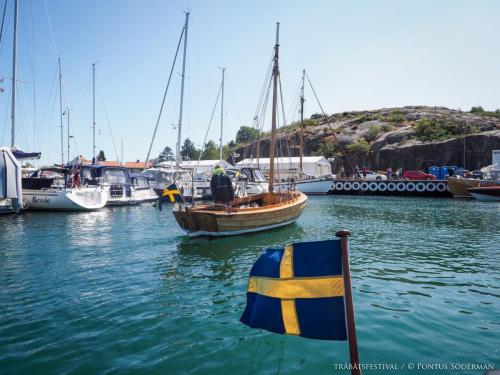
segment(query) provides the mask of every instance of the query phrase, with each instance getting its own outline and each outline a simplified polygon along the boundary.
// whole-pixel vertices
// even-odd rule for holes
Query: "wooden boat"
[[[278,63],[279,49],[279,22],[277,26],[273,75],[273,91],[272,124],[270,153],[269,192],[235,199],[227,204],[211,204],[184,206],[178,206],[174,211],[174,215],[179,225],[187,232],[190,237],[203,236],[226,236],[268,230],[293,223],[301,214],[307,203],[307,196],[299,191],[281,192],[274,192],[274,163],[276,142],[277,86],[279,71]]]
[[[494,186],[487,186],[468,189],[468,191],[472,196],[474,198],[481,201],[496,201],[496,202],[500,201],[500,185],[496,185]]]
[[[497,185],[497,182],[493,180],[483,180],[467,178],[448,177],[448,189],[452,194],[454,198],[473,198],[468,189],[485,186]]]
[[[299,217],[307,202],[307,196],[297,191],[287,193],[266,193],[251,195],[245,198],[237,198],[231,206],[212,204],[182,207],[174,212],[175,217],[180,226],[187,232],[190,237],[205,236],[227,236],[267,230],[291,224]]]

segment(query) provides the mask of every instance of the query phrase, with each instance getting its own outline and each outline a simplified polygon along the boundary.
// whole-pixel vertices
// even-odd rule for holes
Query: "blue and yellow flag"
[[[346,319],[344,304],[344,288],[343,283],[340,240],[329,240],[325,241],[297,243],[292,245],[288,245],[283,249],[269,249],[261,255],[251,269],[248,286],[247,305],[241,319],[243,323],[251,327],[264,329],[275,333],[296,335],[309,338],[328,340],[347,340]]]
[[[167,200],[167,196],[171,203],[177,202],[180,203],[184,202],[184,200],[182,196],[176,183],[175,182],[171,184],[166,188],[164,190],[163,188],[161,200]]]

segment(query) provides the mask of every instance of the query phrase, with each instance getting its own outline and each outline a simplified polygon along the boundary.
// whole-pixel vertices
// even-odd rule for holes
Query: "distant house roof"
[[[96,165],[107,166],[119,167],[121,166],[120,162],[116,161],[97,161]]]
[[[153,165],[152,164],[151,162],[146,163],[144,162],[125,162],[124,165],[126,168],[143,169],[149,168]]]

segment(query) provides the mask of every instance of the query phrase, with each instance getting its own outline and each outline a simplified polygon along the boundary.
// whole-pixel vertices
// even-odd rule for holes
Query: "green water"
[[[306,374],[335,373],[335,365],[349,361],[346,342],[317,341],[273,334],[247,328],[238,321],[244,307],[248,271],[263,249],[296,241],[332,238],[337,229],[351,229],[351,260],[357,328],[361,361],[368,363],[407,366],[400,373],[483,373],[472,370],[408,371],[408,364],[476,364],[500,365],[500,205],[448,199],[430,199],[326,196],[310,197],[308,207],[295,225],[261,234],[213,240],[188,240],[177,226],[169,209],[159,211],[149,206],[109,209],[91,213],[28,213],[0,217],[0,374],[21,374],[155,373],[162,374]],[[391,373],[380,369],[363,373]]]

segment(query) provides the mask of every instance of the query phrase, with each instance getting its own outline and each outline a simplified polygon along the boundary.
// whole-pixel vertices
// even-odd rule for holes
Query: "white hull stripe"
[[[288,225],[296,221],[294,218],[293,220],[277,224],[241,230],[230,231],[210,232],[206,231],[188,232],[188,235],[190,238],[204,236],[216,237],[236,235],[267,230],[284,226]]]

